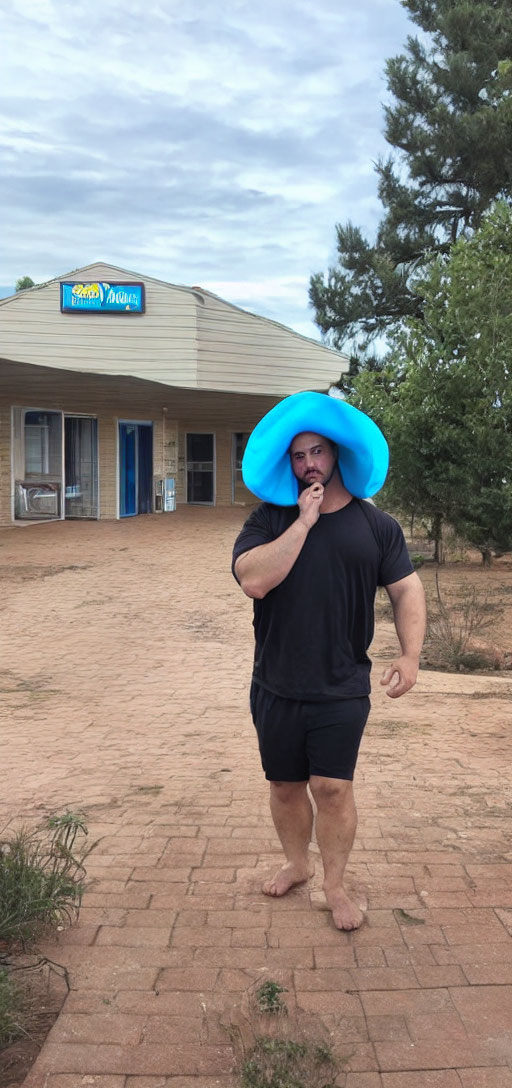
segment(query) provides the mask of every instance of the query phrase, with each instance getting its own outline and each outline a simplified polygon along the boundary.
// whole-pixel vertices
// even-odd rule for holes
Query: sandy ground
[[[511,673],[463,674],[423,670],[414,692],[394,702],[375,683],[396,645],[389,617],[381,616],[376,634],[373,709],[362,747],[356,782],[360,823],[350,867],[350,887],[368,910],[363,928],[353,935],[336,932],[322,903],[320,872],[310,885],[277,902],[260,896],[260,879],[280,858],[246,701],[252,653],[251,607],[228,572],[231,545],[244,511],[184,508],[173,514],[112,523],[65,523],[6,530],[0,534],[2,715],[0,829],[66,808],[85,810],[96,848],[88,862],[89,883],[79,924],[45,949],[70,972],[71,993],[26,1082],[26,1088],[235,1088],[233,1033],[256,986],[269,977],[285,986],[290,1014],[327,1038],[337,1058],[339,1088],[511,1088],[512,1018]],[[512,570],[503,559],[490,573],[469,562],[452,565],[441,576],[450,583],[484,582],[506,609],[491,631],[494,642],[510,641]],[[430,566],[420,573],[431,583]]]

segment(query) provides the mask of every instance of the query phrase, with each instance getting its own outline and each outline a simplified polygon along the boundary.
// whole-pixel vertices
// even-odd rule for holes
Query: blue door
[[[120,516],[123,517],[152,512],[152,477],[153,473],[152,424],[143,424],[124,422],[119,424],[120,494]]]

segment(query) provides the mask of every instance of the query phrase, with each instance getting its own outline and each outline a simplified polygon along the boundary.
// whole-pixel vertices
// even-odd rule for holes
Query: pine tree
[[[389,59],[386,65],[387,83],[394,101],[385,108],[385,138],[396,152],[377,164],[378,192],[385,211],[373,246],[365,239],[360,229],[349,223],[337,226],[338,264],[325,275],[319,272],[311,278],[310,300],[316,311],[316,322],[337,348],[356,334],[370,339],[399,324],[404,317],[423,317],[423,301],[412,287],[431,256],[447,255],[457,238],[470,235],[479,225],[486,209],[498,198],[512,198],[512,0],[400,0],[422,32],[420,37],[408,37],[405,54]]]

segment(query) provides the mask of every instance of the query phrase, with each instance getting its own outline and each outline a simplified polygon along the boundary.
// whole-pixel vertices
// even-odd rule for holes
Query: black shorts
[[[267,779],[274,781],[307,781],[313,775],[352,781],[362,735],[370,711],[370,701],[368,696],[324,702],[297,701],[278,696],[253,682],[250,694],[251,713],[257,732],[262,765]]]

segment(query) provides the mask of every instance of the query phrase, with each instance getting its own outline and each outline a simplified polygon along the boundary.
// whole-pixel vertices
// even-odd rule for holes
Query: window
[[[23,437],[24,465],[24,478],[40,477],[42,476],[54,479],[60,479],[62,475],[62,417],[60,412],[51,412],[27,410],[24,414]]]
[[[49,455],[50,445],[49,440],[50,428],[49,417],[47,413],[27,412],[25,416],[25,474],[49,474]]]

